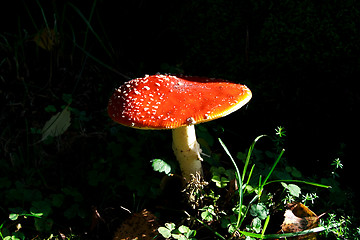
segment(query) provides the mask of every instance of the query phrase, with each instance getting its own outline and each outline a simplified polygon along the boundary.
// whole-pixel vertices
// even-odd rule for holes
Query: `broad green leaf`
[[[292,196],[299,197],[301,192],[300,186],[299,188],[297,185],[293,184],[289,184],[288,187],[289,192]]]
[[[216,215],[214,210],[214,206],[212,205],[208,206],[203,207],[205,208],[199,209],[205,211],[201,213],[201,216],[203,220],[207,221],[211,221],[213,220],[213,216],[215,216]]]
[[[62,96],[62,98],[67,104],[71,104],[73,99],[72,100],[72,95],[70,94],[65,94],[65,92]]]
[[[255,217],[257,217],[262,220],[265,220],[268,214],[269,214],[269,210],[266,208],[265,204],[261,203],[257,203],[257,204],[252,205],[250,209],[250,214]]]
[[[172,232],[175,228],[175,224],[173,223],[165,223],[165,227],[160,227],[158,228],[158,232],[165,238],[170,238],[172,236]]]
[[[293,184],[288,184],[281,182],[281,183],[285,189],[288,189],[286,190],[290,193],[289,194],[295,197],[299,197],[301,192],[300,186],[299,188],[297,185]]]
[[[41,218],[43,219],[36,218],[34,224],[35,227],[37,231],[42,232],[49,232],[51,230],[54,223],[54,221],[50,218]]]
[[[188,240],[184,235],[180,234],[175,233],[177,234],[172,234],[172,236],[174,239],[181,240]]]
[[[252,228],[256,233],[260,233],[261,232],[262,224],[261,219],[257,217],[256,217],[252,220],[251,224]]]
[[[180,231],[180,232],[184,234],[185,233],[189,232],[190,228],[189,230],[189,227],[182,225],[177,229]]]
[[[216,186],[220,188],[222,188],[226,187],[228,182],[230,182],[226,177],[214,176],[213,177],[211,180],[216,183]]]
[[[153,159],[152,162],[152,166],[154,171],[160,172],[164,172],[165,174],[169,174],[171,171],[171,166],[163,160],[161,159]]]
[[[10,213],[9,215],[9,219],[13,221],[17,220],[19,216],[19,214],[14,213]]]
[[[72,204],[68,209],[64,211],[64,216],[68,219],[72,219],[77,216],[79,216],[80,213],[79,204],[75,203],[76,204]]]
[[[53,105],[47,105],[49,106],[45,107],[45,111],[49,113],[53,113],[56,112],[56,107]]]
[[[171,236],[171,232],[168,228],[164,227],[160,227],[159,226],[158,231],[164,238],[170,238]]]
[[[25,235],[23,233],[19,232],[13,232],[11,236],[7,236],[2,239],[6,240],[25,240]]]
[[[52,194],[51,197],[52,200],[51,201],[52,205],[56,207],[60,207],[63,203],[64,202],[64,198],[65,198],[63,194]]]
[[[169,229],[171,231],[173,231],[175,228],[175,224],[173,223],[165,223],[165,227]]]
[[[55,137],[60,135],[64,133],[68,128],[70,126],[71,118],[69,110],[67,106],[63,111],[58,113],[50,118],[45,124],[42,130],[42,141],[46,139],[48,137]]]

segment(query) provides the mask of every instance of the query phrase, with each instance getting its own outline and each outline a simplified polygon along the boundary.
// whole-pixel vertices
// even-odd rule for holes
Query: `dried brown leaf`
[[[157,234],[157,229],[159,226],[154,215],[150,212],[145,209],[140,212],[133,214],[129,219],[125,220],[121,226],[117,230],[113,239],[114,240],[125,240],[140,239],[149,240],[154,238]]]
[[[282,229],[278,233],[292,233],[307,230],[314,228],[318,226],[319,217],[317,215],[304,205],[300,203],[295,202],[287,205],[287,209],[284,214],[284,220],[282,226],[281,224]],[[300,240],[317,240],[316,233],[312,233],[301,236],[293,237],[287,239]]]

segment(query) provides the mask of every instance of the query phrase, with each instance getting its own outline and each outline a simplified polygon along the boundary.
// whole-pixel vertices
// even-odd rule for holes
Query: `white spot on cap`
[[[195,124],[195,119],[192,117],[186,119],[186,123],[189,125]]]

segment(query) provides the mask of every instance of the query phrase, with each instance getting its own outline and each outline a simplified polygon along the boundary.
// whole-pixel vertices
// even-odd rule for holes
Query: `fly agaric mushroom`
[[[252,97],[251,91],[246,86],[229,82],[225,80],[201,77],[161,75],[157,74],[131,80],[125,83],[117,89],[109,100],[108,109],[108,114],[114,121],[126,126],[142,129],[172,129],[173,143],[173,150],[181,168],[182,174],[186,181],[190,180],[192,175],[198,173],[202,176],[201,150],[196,138],[194,125],[200,123],[210,121],[227,115],[237,110],[247,103]]]

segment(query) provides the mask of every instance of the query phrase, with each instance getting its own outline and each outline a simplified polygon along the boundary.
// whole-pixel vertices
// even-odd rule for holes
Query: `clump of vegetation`
[[[337,238],[348,237],[356,232],[351,233],[336,229],[346,221],[335,221],[333,213],[329,215],[330,221],[326,216],[326,211],[318,216],[309,209],[319,198],[317,191],[322,188],[329,190],[330,186],[321,184],[307,180],[302,180],[303,176],[296,168],[289,165],[283,157],[284,150],[282,146],[286,132],[282,127],[277,127],[275,136],[272,140],[274,147],[273,151],[262,151],[255,148],[255,144],[261,139],[268,137],[264,135],[257,137],[246,153],[239,152],[237,161],[233,158],[223,142],[219,139],[221,145],[233,164],[232,168],[226,169],[222,166],[214,166],[210,167],[211,181],[206,187],[202,186],[198,187],[196,192],[192,189],[191,193],[193,197],[191,203],[197,211],[184,212],[188,226],[182,224],[177,230],[174,223],[166,223],[165,227],[160,227],[158,230],[161,235],[167,238],[182,239],[194,239],[197,232],[204,234],[204,227],[209,232],[204,235],[213,234],[215,238],[224,239],[229,239],[234,236],[249,239],[261,239],[293,237],[318,233],[328,236],[331,232],[337,234]],[[286,228],[295,229],[301,221],[301,217],[280,217],[280,223],[278,217],[286,211],[297,216],[307,217],[309,225],[286,233]],[[189,234],[182,235],[179,229],[185,226],[189,229],[200,229],[188,231]],[[299,204],[298,210],[286,210],[287,205],[292,206]],[[342,165],[340,159],[335,159],[333,165],[337,168]],[[238,160],[242,161],[243,170],[239,171]],[[282,225],[283,229],[274,230],[274,226]],[[273,159],[273,165],[269,164],[269,159]],[[155,170],[163,172],[157,166]],[[155,166],[159,165],[159,159]],[[270,221],[278,221],[277,224]],[[172,172],[168,169],[167,173]],[[176,234],[172,235],[173,230]],[[185,191],[189,191],[188,187]]]

